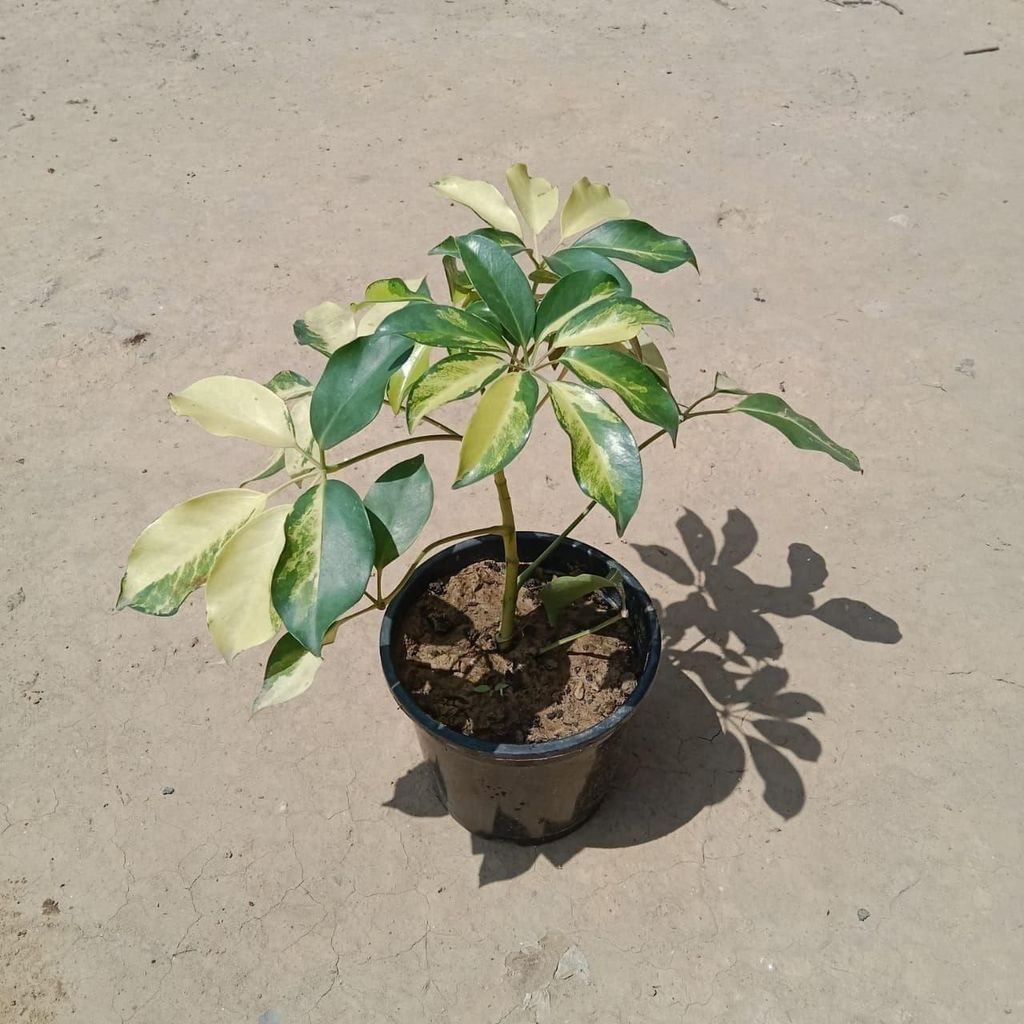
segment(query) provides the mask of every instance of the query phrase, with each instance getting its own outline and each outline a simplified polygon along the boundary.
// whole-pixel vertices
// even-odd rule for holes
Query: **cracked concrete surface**
[[[161,3],[9,4],[0,30],[2,383],[3,714],[0,727],[0,1021],[91,1024],[416,1022],[625,1024],[1009,1021],[1024,1013],[1020,798],[1021,417],[1022,65],[1015,51],[1024,11],[1004,0],[839,7],[818,0],[544,5],[529,2]],[[358,619],[305,699],[249,720],[261,656],[222,665],[205,634],[201,601],[167,621],[109,612],[124,557],[137,531],[176,500],[237,481],[260,457],[170,416],[164,394],[216,371],[257,377],[316,363],[289,341],[292,319],[324,298],[351,299],[369,279],[427,269],[426,249],[470,219],[425,187],[445,172],[496,179],[515,158],[565,187],[582,173],[612,183],[640,215],[692,242],[703,271],[643,280],[643,294],[678,324],[667,354],[680,398],[694,396],[715,370],[786,397],[863,457],[864,477],[792,449],[756,423],[688,423],[676,452],[654,450],[643,507],[622,542],[596,517],[581,532],[640,574],[663,610],[668,648],[656,687],[637,719],[615,793],[583,831],[546,848],[522,849],[471,838],[445,816],[429,791],[412,734],[381,684],[372,618]],[[524,527],[557,528],[581,507],[557,430],[546,420],[509,477]],[[484,486],[449,502],[434,535],[485,522],[493,497]],[[439,482],[452,474],[452,452],[431,461]],[[403,429],[384,416],[373,430],[385,440]]]

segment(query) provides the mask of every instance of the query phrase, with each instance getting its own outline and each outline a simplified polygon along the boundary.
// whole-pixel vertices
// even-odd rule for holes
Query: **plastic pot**
[[[438,795],[454,819],[474,834],[529,844],[550,841],[577,828],[593,814],[608,791],[615,770],[622,733],[654,679],[661,652],[661,629],[653,604],[637,580],[607,554],[577,540],[566,539],[544,563],[546,572],[607,574],[617,569],[623,577],[637,673],[637,685],[625,704],[592,728],[568,738],[534,744],[493,743],[460,734],[427,715],[407,692],[397,671],[392,644],[406,612],[431,583],[444,580],[476,561],[503,559],[501,538],[492,535],[463,541],[438,553],[420,565],[384,613],[380,636],[381,661],[388,686],[399,707],[413,721],[424,757],[432,767]],[[525,564],[540,555],[555,535],[521,531],[518,535],[520,558]]]

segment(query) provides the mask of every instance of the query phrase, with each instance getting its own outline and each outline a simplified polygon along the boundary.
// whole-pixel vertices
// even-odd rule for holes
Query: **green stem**
[[[314,474],[320,473],[322,469],[318,466],[309,469],[291,478],[284,483],[266,493],[266,498],[269,499],[294,484],[299,485],[301,481]]]
[[[438,420],[429,416],[423,416],[422,419],[427,422],[443,431],[454,438],[462,439],[462,435],[449,426]]]
[[[599,632],[618,621],[623,617],[623,613],[619,611],[612,616],[591,628],[585,629],[566,637],[560,639],[541,648],[537,654],[543,654],[557,648],[571,643],[576,639]]]
[[[413,561],[399,583],[385,596],[381,597],[381,607],[386,606],[406,584],[415,570],[429,552],[447,543],[474,536],[489,534],[500,534],[502,530],[501,525],[492,525],[482,528],[478,528],[457,533],[441,538],[429,544],[422,549]]]
[[[500,469],[494,476],[502,518],[501,533],[504,544],[505,575],[500,628],[498,640],[499,649],[507,648],[511,644],[515,630],[515,619],[516,605],[519,588],[518,582],[519,564],[515,519],[505,475]]]
[[[434,434],[406,438],[383,445],[360,454],[336,464],[325,466],[325,472],[333,473],[357,463],[398,448],[421,442],[437,440],[445,440],[450,441],[459,439],[456,434],[452,433]]]

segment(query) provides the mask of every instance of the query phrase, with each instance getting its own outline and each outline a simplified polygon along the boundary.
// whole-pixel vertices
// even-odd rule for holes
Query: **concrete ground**
[[[1021,3],[997,0],[838,5],[819,0],[663,0],[623,4],[454,1],[10,3],[0,21],[2,488],[3,711],[0,722],[0,1019],[6,1022],[323,1024],[327,1022],[932,1024],[1016,1020],[1024,1013],[1020,626],[1022,133]],[[754,421],[687,424],[678,451],[651,449],[645,502],[623,541],[595,515],[580,533],[636,569],[665,609],[669,647],[657,686],[635,723],[621,782],[602,812],[576,836],[533,851],[472,839],[441,812],[426,786],[412,732],[381,685],[373,617],[355,622],[304,699],[249,719],[263,654],[223,665],[205,634],[201,599],[170,621],[110,611],[124,560],[136,532],[176,500],[238,481],[259,458],[170,415],[164,395],[212,372],[256,377],[318,363],[291,341],[290,321],[323,299],[351,300],[370,279],[423,272],[428,247],[473,219],[434,196],[426,183],[448,172],[496,180],[518,158],[565,188],[581,173],[612,184],[640,216],[691,241],[703,268],[644,280],[640,292],[678,324],[669,360],[679,396],[696,396],[716,369],[785,397],[863,457],[864,476],[795,449]],[[557,429],[548,417],[509,475],[523,527],[559,528],[581,505]],[[493,492],[483,485],[444,502],[433,536],[491,519]],[[736,704],[736,686],[754,674],[756,713]],[[377,437],[402,430],[382,416]]]

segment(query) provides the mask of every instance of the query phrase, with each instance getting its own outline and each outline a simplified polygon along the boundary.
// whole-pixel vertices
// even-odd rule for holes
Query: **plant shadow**
[[[806,791],[795,761],[817,762],[823,747],[808,725],[826,710],[813,695],[790,688],[790,673],[779,661],[785,647],[772,619],[810,617],[861,642],[895,644],[902,638],[896,621],[856,599],[835,596],[818,603],[828,575],[825,559],[806,544],[791,543],[788,557],[789,583],[782,586],[759,583],[739,568],[755,550],[759,535],[748,515],[735,508],[728,512],[719,547],[711,530],[695,512],[686,509],[676,524],[685,555],[658,545],[633,545],[645,564],[690,590],[686,597],[659,609],[665,639],[659,675],[624,736],[620,775],[597,815],[572,834],[541,846],[523,846],[471,836],[473,852],[481,854],[480,885],[510,879],[527,871],[540,856],[561,867],[585,847],[616,848],[643,844],[669,834],[690,822],[702,810],[728,798],[751,763],[762,780],[764,803],[785,820],[796,816],[806,803]],[[420,818],[447,814],[433,790],[431,769],[423,763],[396,781],[394,795],[386,805]]]

